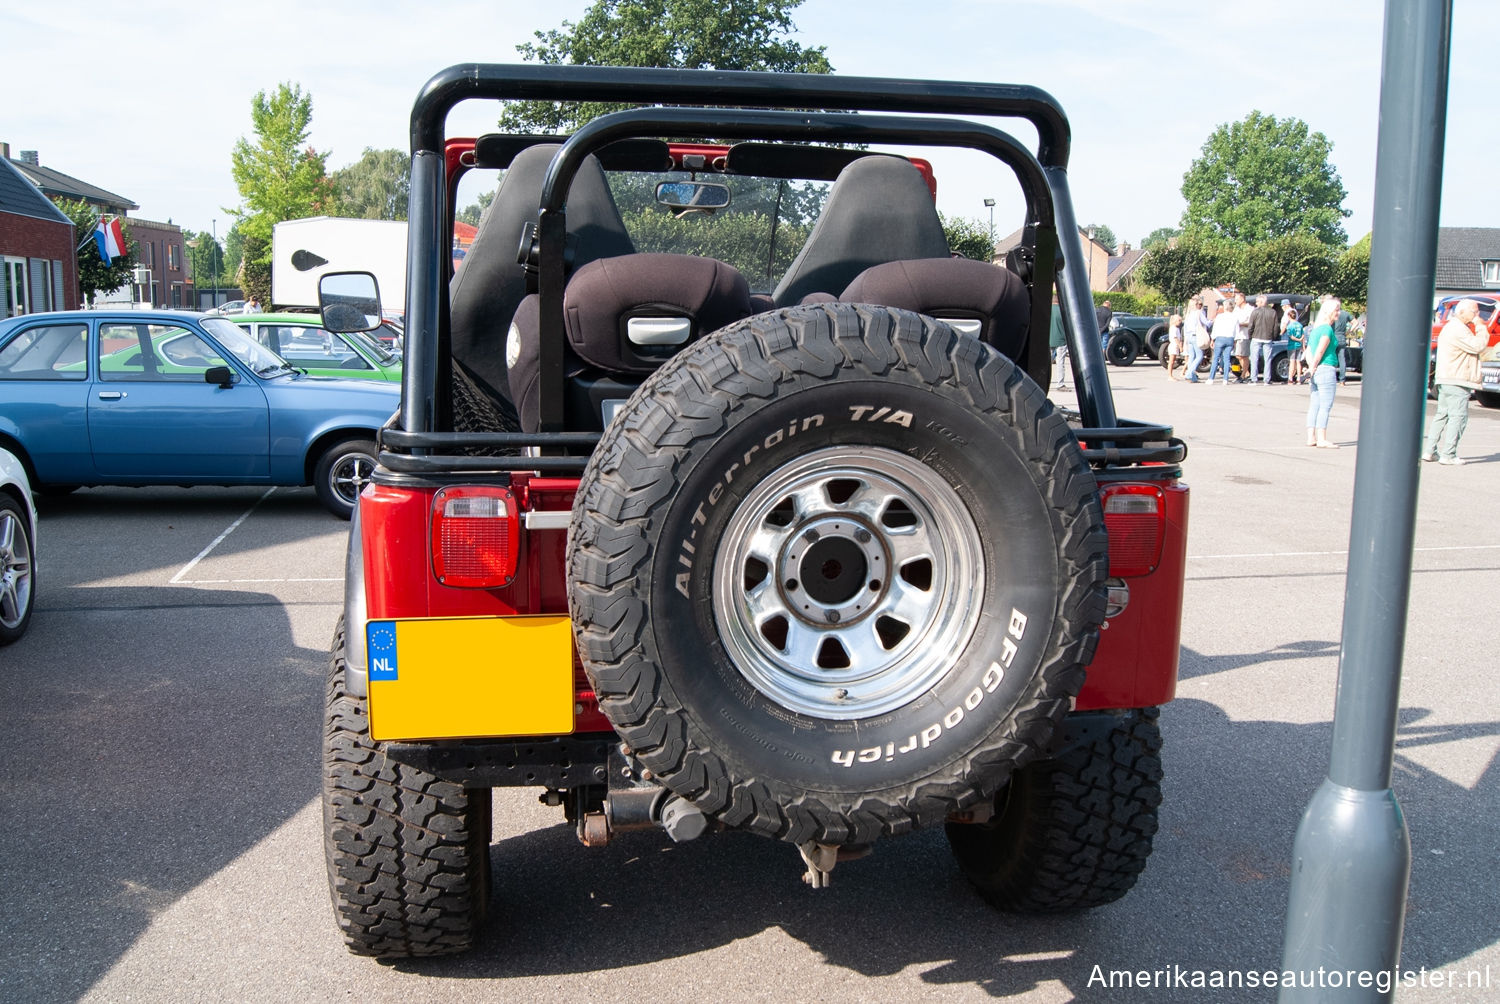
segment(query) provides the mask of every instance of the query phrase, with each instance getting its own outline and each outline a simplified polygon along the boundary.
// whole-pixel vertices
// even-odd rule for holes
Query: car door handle
[[[99,399],[104,400],[119,400],[126,397],[126,392],[118,391],[105,391],[98,394]]]

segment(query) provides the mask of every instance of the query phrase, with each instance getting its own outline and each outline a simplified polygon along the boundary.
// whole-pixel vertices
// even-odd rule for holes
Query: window
[[[168,260],[168,269],[181,270],[181,250],[180,246],[174,243],[167,244]]]
[[[1483,271],[1483,281],[1487,283],[1500,283],[1500,261],[1482,261]]]
[[[100,325],[100,380],[110,381],[201,382],[205,371],[212,366],[227,364],[197,333],[178,326],[121,323]]]
[[[0,304],[0,317],[20,316],[28,312],[29,300],[27,294],[28,274],[25,260],[20,258],[5,258],[0,269],[0,291],[3,291],[3,304]]]
[[[83,380],[87,378],[87,326],[80,324],[41,325],[23,330],[0,349],[0,380]]]
[[[148,241],[140,241],[137,245],[139,252],[139,264],[149,268],[155,266],[154,255],[154,251],[155,245]]]
[[[341,339],[321,328],[301,325],[260,325],[258,335],[259,342],[276,351],[292,365],[303,369],[370,370],[372,366]]]

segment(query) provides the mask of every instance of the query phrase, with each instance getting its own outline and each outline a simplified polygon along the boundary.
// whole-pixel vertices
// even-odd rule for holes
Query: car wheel
[[[336,443],[326,450],[317,462],[314,477],[314,486],[318,499],[329,511],[343,519],[350,519],[360,493],[369,481],[376,464],[377,447],[375,443],[367,439],[353,438]]]
[[[1493,409],[1500,408],[1500,393],[1494,392],[1486,392],[1482,391],[1476,393],[1476,398],[1480,404],[1484,407]]]
[[[1139,353],[1138,344],[1134,335],[1129,333],[1116,333],[1109,338],[1106,347],[1108,361],[1112,364],[1118,366],[1129,366],[1134,363]]]
[[[7,645],[19,639],[26,632],[34,602],[34,580],[33,543],[28,515],[21,505],[7,495],[0,494],[0,645]]]
[[[1085,736],[1068,736],[1075,720],[1064,723],[1065,752],[1021,767],[995,799],[995,814],[987,823],[948,823],[945,833],[962,871],[990,904],[1008,911],[1031,913],[1062,912],[1096,907],[1119,899],[1134,886],[1151,852],[1161,800],[1161,737],[1157,722],[1159,708],[1122,713],[1106,730]]]
[[[1277,382],[1285,383],[1289,380],[1290,366],[1289,353],[1280,353],[1271,360],[1271,370],[1273,379]]]
[[[1168,333],[1168,327],[1164,322],[1153,326],[1147,331],[1145,349],[1148,354],[1160,361],[1164,360]]]
[[[1005,357],[927,317],[889,308],[833,304],[794,308],[737,322],[682,352],[645,382],[605,434],[581,480],[567,555],[575,638],[603,712],[654,777],[720,823],[797,843],[855,844],[935,822],[989,798],[1016,766],[1035,757],[1079,686],[1102,620],[1108,549],[1094,479],[1072,434],[1040,389]]]
[[[325,861],[334,911],[348,950],[359,955],[390,958],[451,954],[471,948],[487,914],[490,889],[489,847],[492,822],[492,797],[489,788],[472,790],[388,758],[369,738],[367,700],[349,693],[345,683],[344,620],[340,617],[333,641],[326,689],[322,797]]]

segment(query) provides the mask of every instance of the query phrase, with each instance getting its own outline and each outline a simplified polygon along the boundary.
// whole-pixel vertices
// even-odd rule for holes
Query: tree
[[[1182,230],[1170,227],[1160,227],[1150,233],[1147,237],[1143,239],[1140,246],[1146,248],[1158,243],[1164,243],[1180,235]]]
[[[96,293],[113,291],[133,281],[132,270],[137,261],[128,221],[122,218],[122,228],[125,238],[124,254],[113,258],[110,264],[106,267],[95,241],[90,238],[101,218],[94,208],[82,201],[56,200],[58,207],[73,222],[77,247],[75,252],[80,300],[80,304],[89,304]]]
[[[1328,248],[1310,235],[1297,232],[1243,247],[1233,269],[1227,277],[1240,289],[1247,292],[1318,293],[1329,289],[1336,268]]]
[[[272,304],[271,289],[271,242],[253,233],[245,233],[243,240],[243,256],[237,278],[245,299],[255,299],[264,304]]]
[[[1109,226],[1101,224],[1090,224],[1083,229],[1093,231],[1093,240],[1112,254],[1114,254],[1118,244],[1117,238]]]
[[[397,149],[378,150],[366,148],[360,160],[333,173],[331,180],[338,199],[337,215],[355,218],[383,220],[406,220],[410,184],[410,156]]]
[[[534,33],[537,41],[516,47],[525,61],[552,64],[595,65],[819,73],[832,72],[823,46],[805,48],[789,39],[795,28],[790,14],[803,0],[742,0],[728,4],[715,0],[596,0],[576,24],[564,20],[561,29]],[[595,117],[625,105],[594,102],[567,104],[523,100],[507,107],[500,120],[501,129],[512,132],[570,132]]]
[[[1172,302],[1181,303],[1204,288],[1223,284],[1239,271],[1240,246],[1228,241],[1207,239],[1195,234],[1185,234],[1173,246],[1159,245],[1143,260],[1137,271],[1142,281],[1159,290]]]
[[[456,220],[477,226],[481,221],[484,212],[493,200],[495,191],[488,191],[479,193],[476,201],[456,213]]]
[[[968,258],[989,263],[994,260],[994,242],[989,225],[986,221],[969,218],[953,217],[939,214],[950,251]]]
[[[1334,264],[1330,291],[1347,303],[1366,304],[1368,299],[1371,235],[1367,234],[1342,254]]]
[[[222,248],[209,231],[193,231],[184,227],[183,234],[192,266],[191,270],[196,296],[213,290],[215,285],[222,286],[227,285],[222,278],[224,255]]]
[[[233,176],[242,198],[243,208],[231,211],[238,217],[238,225],[246,239],[252,235],[264,242],[256,246],[264,257],[263,264],[269,269],[272,229],[275,223],[328,213],[335,207],[334,187],[326,174],[326,156],[305,145],[312,113],[311,97],[294,84],[281,83],[273,95],[258,91],[252,102],[252,125],[257,138],[254,146],[243,137],[237,141],[231,155]],[[247,253],[246,260],[258,260]]]
[[[1291,116],[1283,120],[1253,110],[1243,121],[1218,126],[1184,176],[1182,193],[1188,204],[1181,221],[1184,229],[1247,243],[1262,241],[1295,233],[1308,233],[1326,245],[1343,247],[1346,240],[1341,220],[1350,213],[1342,208],[1346,193],[1339,176],[1328,159],[1332,144],[1321,132],[1310,132],[1307,124]]]

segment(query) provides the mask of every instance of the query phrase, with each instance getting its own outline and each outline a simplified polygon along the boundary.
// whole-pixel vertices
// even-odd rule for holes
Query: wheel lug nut
[[[804,534],[804,538],[809,544],[817,542],[820,538],[819,532],[815,529],[808,529]]]
[[[825,617],[828,623],[835,624],[840,623],[840,613],[836,610],[830,610],[826,612]]]
[[[872,537],[868,530],[861,528],[856,531],[855,538],[858,543],[864,544],[869,543]]]

